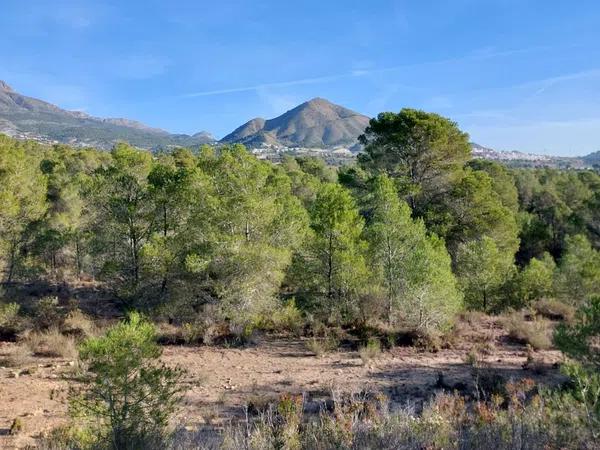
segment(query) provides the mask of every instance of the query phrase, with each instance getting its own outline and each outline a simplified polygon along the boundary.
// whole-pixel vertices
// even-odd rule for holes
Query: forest
[[[272,332],[288,331],[305,336],[329,336],[335,328],[347,330],[371,343],[371,337],[387,336],[387,344],[407,337],[434,347],[450,332],[461,315],[477,312],[494,315],[534,309],[562,317],[579,317],[580,328],[559,325],[555,340],[562,350],[579,362],[570,373],[575,380],[599,385],[597,347],[574,340],[576,336],[597,334],[600,290],[600,174],[591,170],[516,169],[472,157],[469,137],[453,121],[432,113],[403,108],[399,113],[379,113],[359,139],[364,148],[353,165],[332,169],[319,159],[286,157],[278,164],[258,159],[241,145],[176,149],[154,154],[121,143],[108,152],[60,145],[49,146],[0,136],[0,265],[3,276],[0,309],[0,338],[15,341],[42,316],[56,318],[77,286],[91,286],[100,294],[86,304],[86,314],[117,320],[130,314],[130,323],[141,329],[151,324],[172,326],[185,342],[210,345],[224,342],[242,344],[257,330]],[[58,298],[18,304],[19,291],[50,286]],[[83,360],[99,352],[100,342],[85,342],[81,350]],[[596,393],[596,418],[590,433],[598,432],[600,394]],[[130,448],[116,439],[112,448]]]

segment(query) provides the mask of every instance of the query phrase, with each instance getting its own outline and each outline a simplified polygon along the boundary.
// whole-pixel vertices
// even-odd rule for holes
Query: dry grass
[[[528,344],[537,350],[542,350],[552,348],[552,342],[551,337],[552,331],[549,320],[538,318],[529,321],[525,319],[523,312],[513,312],[503,318],[502,323],[508,333],[509,338],[515,342],[523,344]]]
[[[72,359],[76,358],[78,353],[75,338],[72,336],[63,335],[58,328],[52,328],[42,332],[31,332],[26,335],[24,339],[25,344],[35,356],[39,356],[68,358]]]
[[[557,300],[549,299],[543,299],[536,302],[533,309],[541,316],[550,320],[560,320],[570,322],[574,319],[576,310],[573,306]]]
[[[31,362],[31,352],[27,346],[20,344],[9,347],[8,351],[7,351],[0,355],[0,366],[7,367],[16,368],[20,368],[25,366]]]
[[[63,328],[67,334],[73,335],[78,337],[85,338],[99,335],[101,331],[100,329],[92,319],[78,309],[77,309],[70,312],[66,317],[64,321]]]

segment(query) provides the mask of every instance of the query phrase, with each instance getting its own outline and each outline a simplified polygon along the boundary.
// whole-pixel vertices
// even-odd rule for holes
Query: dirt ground
[[[536,369],[527,366],[527,352],[524,346],[509,343],[503,329],[490,318],[476,330],[469,328],[452,348],[433,353],[422,352],[410,347],[398,347],[384,353],[378,358],[364,365],[356,351],[343,350],[318,357],[307,350],[304,339],[263,336],[247,348],[165,346],[163,358],[166,363],[183,367],[188,371],[187,381],[189,387],[177,422],[189,429],[211,426],[217,428],[243,414],[246,403],[261,403],[282,393],[305,393],[306,407],[316,410],[330,397],[331,391],[352,392],[374,390],[386,392],[394,409],[411,404],[418,407],[440,389],[469,391],[473,386],[472,367],[465,362],[471,347],[484,343],[489,350],[485,360],[487,366],[494,369],[506,379],[532,378],[540,384],[553,385],[562,380],[557,364],[561,359],[561,353],[551,350],[535,352]],[[67,396],[71,375],[76,369],[76,362],[52,358],[34,358],[31,364],[19,369],[0,367],[0,449],[22,448],[35,443],[37,438],[67,420]],[[24,428],[14,436],[9,431],[15,418],[21,419]],[[8,351],[12,343],[0,343],[0,355]]]

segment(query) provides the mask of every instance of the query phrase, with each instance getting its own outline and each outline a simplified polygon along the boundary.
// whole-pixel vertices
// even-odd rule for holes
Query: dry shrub
[[[513,341],[522,344],[528,344],[537,350],[549,349],[552,345],[551,336],[552,332],[550,324],[546,319],[536,318],[529,321],[525,319],[523,312],[512,312],[502,320],[503,325],[508,333],[508,337]]]
[[[65,333],[78,338],[84,338],[96,336],[100,333],[99,327],[95,324],[91,318],[78,309],[75,309],[68,314],[65,319],[63,325],[63,329]]]
[[[19,344],[9,347],[8,351],[7,351],[0,355],[0,366],[15,368],[19,368],[24,366],[31,362],[31,352],[27,346]]]
[[[72,359],[78,356],[76,342],[74,337],[62,334],[58,328],[54,327],[42,332],[31,332],[26,335],[24,339],[25,344],[35,356],[58,357],[68,358]]]
[[[487,317],[485,313],[480,311],[472,310],[470,311],[466,311],[460,314],[459,317],[460,320],[467,323],[472,326],[482,323],[486,317]]]
[[[35,313],[33,317],[33,326],[35,330],[46,330],[53,327],[62,327],[66,316],[64,308],[59,305],[59,301],[57,297],[44,297],[39,300],[35,309]]]
[[[573,306],[557,300],[551,299],[543,299],[536,302],[533,309],[541,316],[550,320],[554,320],[555,321],[560,320],[568,322],[572,322],[575,316],[576,309]]]

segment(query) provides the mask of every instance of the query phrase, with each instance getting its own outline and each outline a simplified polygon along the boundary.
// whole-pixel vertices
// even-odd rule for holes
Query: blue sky
[[[496,148],[565,155],[583,154],[600,149],[600,1],[533,0],[365,1],[203,0],[67,0],[3,0],[0,18],[0,77],[22,93],[97,116],[132,118],[173,132],[192,133],[205,129],[221,137],[253,116],[273,117],[308,99],[320,96],[368,115],[411,107],[437,112],[455,120],[478,143]]]

